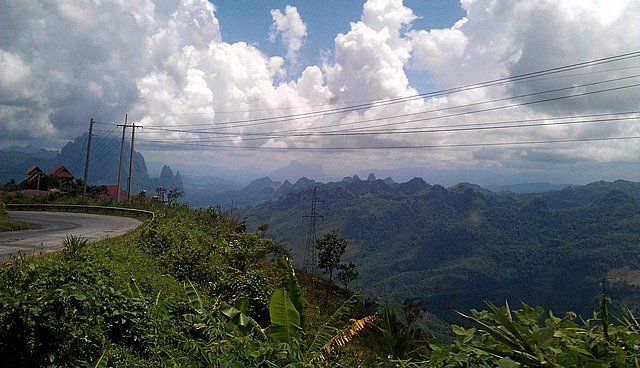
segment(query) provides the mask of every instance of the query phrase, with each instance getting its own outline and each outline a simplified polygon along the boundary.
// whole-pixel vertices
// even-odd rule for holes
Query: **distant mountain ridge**
[[[295,260],[301,264],[309,225],[304,216],[309,214],[313,187],[318,191],[318,210],[324,218],[316,224],[318,235],[336,229],[351,241],[345,258],[357,262],[361,276],[356,285],[375,294],[397,300],[414,296],[423,296],[427,310],[452,319],[451,309],[482,308],[482,300],[524,302],[560,311],[573,310],[587,313],[597,304],[600,280],[613,270],[624,268],[636,269],[640,263],[640,231],[640,183],[627,181],[599,182],[540,193],[495,193],[477,185],[461,183],[448,188],[429,184],[419,177],[403,183],[387,183],[379,179],[369,181],[348,177],[338,182],[322,183],[304,179],[276,190],[271,198],[236,213],[246,219],[251,230],[261,223],[268,223],[270,235],[291,247]],[[619,301],[640,302],[640,289],[621,283],[614,283],[609,290]]]

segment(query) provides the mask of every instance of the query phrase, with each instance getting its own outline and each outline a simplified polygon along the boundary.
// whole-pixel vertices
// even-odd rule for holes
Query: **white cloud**
[[[223,41],[213,5],[206,0],[70,1],[54,3],[8,0],[0,2],[0,69],[11,73],[0,73],[0,120],[4,140],[18,142],[44,136],[69,140],[85,131],[90,116],[104,123],[119,123],[126,112],[137,124],[178,128],[186,124],[201,124],[200,131],[223,126],[236,135],[221,137],[203,133],[174,133],[143,130],[139,139],[223,140],[226,145],[283,147],[316,146],[436,145],[558,139],[640,134],[635,125],[610,123],[408,135],[296,137],[253,140],[251,134],[299,129],[304,132],[390,125],[386,129],[446,127],[461,124],[637,109],[638,88],[608,94],[446,118],[462,109],[429,111],[557,88],[638,73],[637,60],[520,83],[445,96],[339,114],[255,124],[228,122],[302,113],[342,106],[346,103],[413,95],[417,93],[405,71],[412,68],[428,73],[431,82],[443,89],[623,53],[640,49],[640,3],[630,0],[613,3],[604,0],[551,2],[546,0],[518,1],[462,0],[467,16],[448,29],[414,29],[415,13],[399,1],[367,0],[360,20],[352,23],[349,31],[336,35],[333,55],[320,65],[309,65],[298,75],[286,75],[284,57],[268,57],[255,46],[243,42],[231,43]],[[586,160],[601,162],[630,159],[640,154],[640,147],[632,141],[592,144],[555,145],[535,147],[493,147],[490,154],[480,148],[433,150],[351,152],[323,154],[286,151],[280,154],[228,151],[200,151],[207,161],[236,166],[239,157],[270,168],[289,161],[293,153],[306,162],[319,157],[328,166],[348,171],[364,167],[406,166],[473,167],[479,159],[483,164],[523,169],[528,162]],[[284,11],[272,10],[272,37],[280,36],[287,47],[286,59],[294,64],[308,31],[296,8],[288,5]],[[160,147],[154,154],[178,158]],[[612,83],[605,86],[625,85],[634,81]],[[387,117],[413,113],[403,119]],[[423,121],[395,124],[409,119]],[[490,106],[517,102],[507,100]]]
[[[295,6],[287,5],[285,8],[285,12],[283,13],[278,9],[271,10],[271,13],[273,21],[271,28],[270,38],[273,43],[279,34],[280,35],[287,48],[287,59],[291,62],[295,64],[297,61],[298,52],[303,45],[304,39],[307,35],[307,26],[302,20]]]

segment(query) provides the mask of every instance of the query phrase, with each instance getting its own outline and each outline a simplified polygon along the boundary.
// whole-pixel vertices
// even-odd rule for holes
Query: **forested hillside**
[[[640,357],[640,323],[633,310],[612,306],[608,294],[579,307],[591,311],[582,319],[567,311],[546,312],[543,308],[514,303],[486,304],[480,312],[461,309],[465,327],[452,325],[445,340],[433,338],[433,322],[425,330],[411,323],[423,314],[405,303],[378,295],[375,300],[363,298],[326,280],[292,269],[286,249],[265,236],[265,226],[257,233],[247,232],[243,224],[213,208],[193,211],[182,205],[163,206],[150,203],[143,206],[156,212],[156,217],[131,234],[89,245],[82,238],[68,237],[60,253],[17,257],[0,267],[0,365],[15,367],[204,367],[449,367],[631,367]],[[442,230],[438,235],[469,233],[478,238],[484,233],[476,230],[484,215],[462,216],[481,207],[501,206],[512,209],[515,216],[548,211],[539,199],[522,208],[517,200],[480,194],[467,184],[446,190],[415,180],[409,185],[393,185],[406,192],[385,197],[388,204],[421,193],[425,208],[453,208],[473,199],[472,204],[447,217],[427,216],[422,218],[445,221],[461,217],[466,225]],[[625,216],[636,211],[636,200],[621,192],[613,192],[594,204],[575,210],[585,217],[574,223],[591,222],[590,216],[611,217],[611,223],[625,227]],[[483,264],[473,264],[478,258],[471,257],[450,269],[452,275],[465,267],[483,272]],[[342,186],[333,187],[344,203],[360,201]],[[442,270],[464,258],[452,250],[448,259],[433,267]],[[472,303],[478,295],[458,296],[460,305]],[[635,274],[632,269],[621,269],[614,276],[627,277]],[[378,221],[391,218],[384,210],[378,212]],[[358,208],[363,209],[380,203],[373,199]],[[500,266],[505,261],[498,256],[493,263]],[[370,283],[373,277],[362,272],[361,276]],[[550,245],[541,241],[536,250]],[[590,249],[578,241],[575,246]],[[546,222],[562,220],[557,216]],[[364,197],[377,197],[371,192]]]
[[[289,245],[298,262],[302,259],[309,226],[307,216],[310,211],[312,187],[317,187],[319,212],[324,218],[317,223],[318,235],[335,228],[351,242],[345,257],[357,263],[360,276],[354,285],[379,296],[399,300],[411,297],[423,297],[425,309],[445,318],[455,318],[453,311],[484,307],[483,300],[500,303],[506,300],[516,303],[520,301],[559,311],[571,310],[588,314],[597,301],[601,284],[605,278],[616,300],[634,302],[640,299],[639,282],[632,278],[639,262],[640,184],[626,181],[602,182],[538,194],[493,193],[478,186],[463,183],[450,188],[428,184],[418,178],[400,184],[387,180],[356,180],[347,177],[343,182],[323,184],[305,180],[280,190],[272,200],[241,212],[251,227],[267,222],[270,236]]]

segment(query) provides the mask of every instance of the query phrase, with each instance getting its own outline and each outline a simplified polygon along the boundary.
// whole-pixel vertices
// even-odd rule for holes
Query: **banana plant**
[[[336,347],[347,343],[368,324],[373,322],[376,316],[368,316],[357,321],[353,321],[345,326],[340,326],[341,321],[350,314],[357,301],[357,295],[353,295],[340,306],[324,324],[316,334],[306,349],[304,343],[306,335],[304,316],[304,302],[301,289],[292,266],[286,258],[280,257],[277,263],[286,271],[282,288],[276,289],[272,295],[270,306],[271,325],[268,330],[268,335],[271,340],[284,344],[289,352],[293,363],[303,363],[310,364],[324,358],[324,354],[330,353]]]
[[[232,328],[238,330],[243,334],[247,334],[252,332],[256,332],[265,339],[266,337],[265,331],[255,320],[246,314],[247,304],[246,300],[240,300],[236,308],[223,301],[214,303],[214,311],[207,311],[203,306],[202,300],[192,282],[189,280],[183,285],[191,306],[197,314],[186,314],[184,318],[193,323],[196,328],[205,329],[208,327],[206,321],[216,311],[227,317]]]

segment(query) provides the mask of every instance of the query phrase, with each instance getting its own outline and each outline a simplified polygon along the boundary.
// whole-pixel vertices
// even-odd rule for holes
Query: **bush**
[[[109,272],[82,256],[81,249],[75,249],[75,253],[62,254],[33,261],[27,258],[19,258],[0,271],[0,292],[3,296],[0,305],[0,360],[8,366],[17,367],[50,366],[68,366],[81,364],[80,359],[97,359],[108,344],[121,344],[130,346],[142,353],[149,346],[146,337],[150,323],[147,307],[143,301],[132,297],[121,287],[113,284]]]

